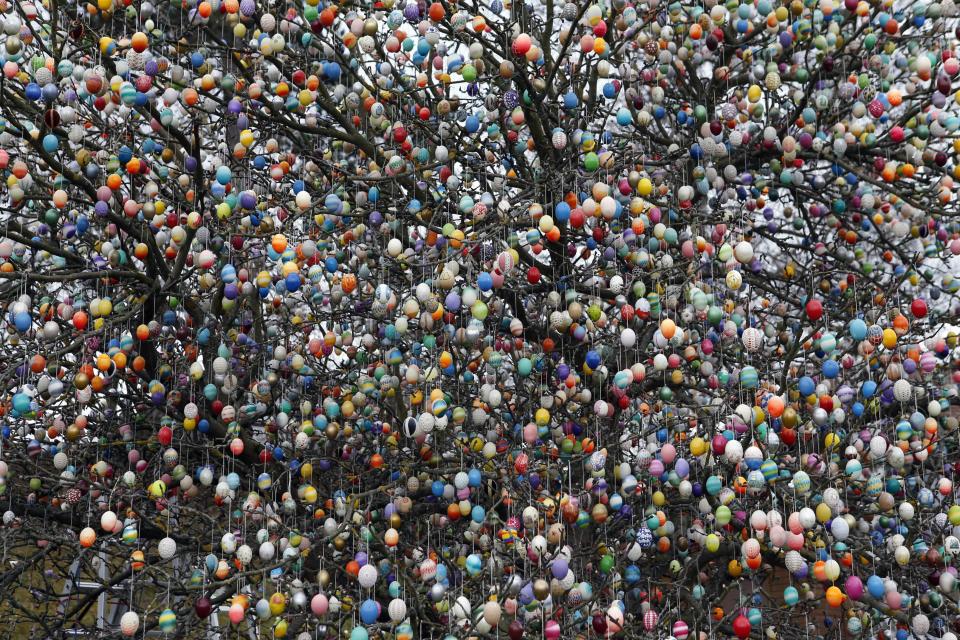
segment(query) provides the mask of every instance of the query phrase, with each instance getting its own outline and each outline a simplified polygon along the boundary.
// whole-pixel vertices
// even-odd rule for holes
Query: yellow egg
[[[832,512],[829,506],[825,503],[819,503],[816,508],[815,511],[817,519],[820,523],[824,523],[828,521],[832,516]]]
[[[715,534],[712,533],[706,536],[705,545],[706,549],[711,552],[716,552],[719,548],[720,541],[719,537]]]
[[[897,336],[895,331],[891,327],[883,330],[882,340],[883,344],[887,349],[891,349],[896,346],[897,342]]]
[[[698,436],[693,438],[690,442],[690,451],[692,455],[696,457],[704,454],[707,450],[707,445],[705,440]]]

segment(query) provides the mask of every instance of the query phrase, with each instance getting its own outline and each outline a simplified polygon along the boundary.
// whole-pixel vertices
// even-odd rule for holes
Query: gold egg
[[[534,594],[537,599],[541,601],[545,600],[548,595],[550,590],[549,585],[545,579],[539,579],[534,582],[533,589]]]

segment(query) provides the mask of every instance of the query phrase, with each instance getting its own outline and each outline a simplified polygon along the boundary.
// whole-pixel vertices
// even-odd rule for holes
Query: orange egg
[[[31,358],[30,368],[33,373],[39,373],[43,371],[46,366],[46,360],[44,356],[37,354]]]
[[[672,339],[676,332],[676,325],[672,319],[667,318],[660,322],[660,329],[661,333],[666,340]]]
[[[357,284],[357,277],[353,274],[346,274],[343,278],[341,282],[341,287],[345,293],[349,294],[353,292],[356,288]]]
[[[102,353],[97,356],[96,363],[97,369],[101,371],[107,371],[110,367],[112,361],[108,355],[104,353]]]
[[[181,92],[182,101],[188,106],[194,106],[198,103],[199,99],[199,93],[194,89],[189,87],[185,89]]]
[[[819,560],[814,563],[813,569],[813,573],[815,578],[820,581],[825,581],[827,578],[825,571],[825,561]]]
[[[147,49],[149,43],[147,35],[142,32],[136,32],[131,38],[131,46],[135,52],[141,53]]]
[[[785,407],[784,402],[779,396],[774,396],[767,401],[767,409],[770,416],[774,418],[780,417],[783,413]]]
[[[832,607],[837,608],[841,606],[845,600],[845,596],[839,588],[835,586],[831,586],[826,591],[825,597],[828,604]]]
[[[904,314],[898,314],[893,320],[893,326],[895,331],[900,335],[901,335],[907,331],[909,327],[909,321]]]

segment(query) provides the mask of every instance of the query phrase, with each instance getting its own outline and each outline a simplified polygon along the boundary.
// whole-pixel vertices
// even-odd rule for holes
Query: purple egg
[[[451,292],[446,296],[444,304],[445,308],[452,312],[456,312],[460,309],[461,305],[461,299],[459,295],[455,292]]]
[[[569,570],[568,562],[562,558],[557,558],[551,565],[551,571],[554,577],[559,580],[564,578],[568,574]]]

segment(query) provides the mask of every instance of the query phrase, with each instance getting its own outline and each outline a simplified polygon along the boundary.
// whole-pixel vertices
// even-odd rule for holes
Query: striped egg
[[[689,634],[689,628],[686,622],[682,620],[678,620],[673,624],[672,631],[672,635],[678,640],[686,640]]]
[[[740,380],[742,387],[750,389],[757,388],[759,384],[759,376],[757,370],[751,366],[745,366],[740,373]]]
[[[771,459],[767,459],[760,465],[760,470],[766,482],[772,482],[778,477],[778,468],[775,462]]]
[[[165,633],[169,633],[176,630],[177,620],[175,613],[169,608],[160,613],[158,624],[160,630]]]

